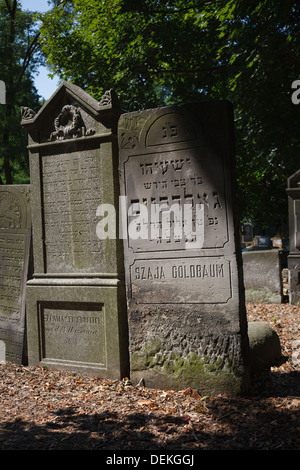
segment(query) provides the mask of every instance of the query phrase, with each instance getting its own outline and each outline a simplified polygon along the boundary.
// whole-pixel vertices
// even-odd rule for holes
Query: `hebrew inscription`
[[[199,148],[130,157],[125,164],[125,180],[128,203],[133,209],[133,214],[128,216],[128,227],[136,215],[141,214],[141,206],[147,207],[148,221],[141,216],[140,237],[130,237],[129,246],[135,251],[180,250],[193,247],[198,248],[196,235],[197,231],[203,235],[203,248],[221,248],[228,240],[228,231],[226,213],[226,205],[223,163],[222,154],[215,155],[206,147]],[[171,211],[169,221],[170,233],[162,233],[162,219]],[[198,218],[196,208],[202,206],[202,213]],[[183,233],[176,231],[175,227],[180,224]],[[189,214],[191,227],[187,226],[189,218]],[[203,231],[199,229],[203,224]]]
[[[66,154],[44,157],[42,169],[43,173],[43,198],[46,256],[48,273],[92,272],[99,270],[101,263],[101,241],[97,238],[95,228],[98,221],[96,211],[100,201],[100,179],[99,158],[96,151],[91,151],[87,159],[79,153]]]
[[[4,186],[0,188],[0,339],[4,341],[6,348],[6,360],[17,363],[22,363],[23,355],[23,348],[25,321],[25,285],[27,278],[28,270],[30,235],[30,194],[29,189],[25,186]]]
[[[171,107],[153,114],[148,111],[144,113],[131,113],[122,117],[120,134],[121,158],[121,177],[127,204],[126,220],[128,237],[125,243],[130,269],[128,277],[128,294],[132,300],[140,304],[163,303],[178,304],[183,303],[214,304],[226,304],[232,297],[231,263],[225,256],[225,250],[230,240],[228,214],[228,182],[226,178],[226,166],[225,153],[205,138],[202,126],[187,114],[171,111]],[[128,145],[129,139],[134,145]]]

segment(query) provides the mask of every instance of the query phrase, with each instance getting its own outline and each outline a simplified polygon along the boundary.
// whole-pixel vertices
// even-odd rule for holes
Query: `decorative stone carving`
[[[112,89],[108,90],[103,94],[103,95],[99,103],[100,108],[106,108],[111,107],[115,104],[118,103],[118,99],[116,94],[114,90]]]
[[[81,137],[87,135],[92,135],[96,132],[92,129],[86,130],[81,114],[77,106],[71,105],[65,105],[62,109],[60,114],[56,118],[54,121],[55,131],[51,133],[49,140],[63,140],[71,138]]]
[[[36,113],[31,109],[28,107],[23,107],[22,105],[21,110],[21,112],[22,120],[26,120],[31,119],[35,116]]]

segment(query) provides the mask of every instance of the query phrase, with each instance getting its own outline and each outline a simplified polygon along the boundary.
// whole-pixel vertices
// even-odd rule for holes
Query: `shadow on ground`
[[[108,410],[100,413],[83,413],[74,406],[49,411],[49,420],[38,424],[22,420],[3,423],[0,427],[0,449],[5,450],[167,450],[248,450],[300,450],[300,375],[296,373],[276,374],[266,373],[257,381],[250,395],[232,399],[225,397],[217,397],[207,402],[207,408],[191,416],[187,415],[176,416],[162,412],[144,413],[113,412]]]

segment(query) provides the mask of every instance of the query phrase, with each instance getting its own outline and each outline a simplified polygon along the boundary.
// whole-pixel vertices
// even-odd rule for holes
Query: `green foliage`
[[[39,98],[36,90],[33,85],[32,74],[36,69],[42,58],[38,53],[38,41],[39,35],[33,13],[28,11],[22,11],[19,4],[16,0],[0,0],[0,79],[4,81],[6,86],[6,104],[0,104],[0,184],[27,183],[29,179],[27,144],[27,134],[20,126],[21,116],[20,109],[22,105],[38,109],[39,105]]]
[[[146,0],[137,2],[130,0],[52,0],[53,9],[42,17],[41,37],[43,50],[54,73],[80,86],[97,98],[101,97],[104,91],[113,87],[119,96],[126,111],[196,100],[227,99],[233,103],[235,112],[237,164],[241,218],[249,218],[270,225],[287,218],[286,178],[299,168],[299,133],[300,109],[291,102],[292,83],[299,78],[299,39],[300,11],[298,2],[290,0],[233,0],[225,1],[176,0],[172,1]]]
[[[65,0],[56,2],[52,11],[44,15],[41,31],[44,51],[49,65],[53,68],[53,72],[85,88],[88,92],[99,98],[103,92],[113,86],[122,100],[123,107],[129,111],[163,104],[198,97],[201,88],[205,87],[204,96],[213,82],[211,72],[214,67],[214,57],[218,48],[218,37],[211,41],[208,28],[199,28],[198,17],[189,13],[194,10],[182,6],[184,2],[171,2],[179,7],[169,7],[167,1],[162,5],[157,1],[139,2],[137,7],[133,2],[119,0],[104,1],[100,3],[96,0]]]

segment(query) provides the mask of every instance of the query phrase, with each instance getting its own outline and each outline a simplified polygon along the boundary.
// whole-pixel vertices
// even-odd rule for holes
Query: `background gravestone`
[[[23,364],[27,362],[26,336],[25,332],[25,297],[26,283],[31,270],[30,257],[31,229],[30,194],[30,185],[6,185],[0,187],[0,340],[5,348],[5,360],[19,364]]]
[[[101,101],[96,101],[77,86],[64,82],[36,115],[29,108],[23,108],[22,125],[27,129],[29,136],[30,172],[32,192],[32,207],[34,270],[33,278],[27,285],[28,346],[29,364],[38,364],[116,378],[128,375],[126,306],[124,281],[123,250],[117,239],[99,239],[96,232],[98,222],[97,209],[102,203],[115,205],[119,195],[117,168],[117,126],[120,110],[117,98],[112,90],[105,93]]]
[[[283,284],[282,271],[284,264],[285,255],[282,251],[277,249],[271,250],[251,250],[243,252],[243,267],[246,302],[251,302],[272,303],[277,304],[283,302]]]
[[[242,241],[245,243],[249,243],[253,242],[253,227],[251,223],[244,223],[242,226]]]
[[[120,174],[120,189],[128,207],[123,211],[124,245],[129,323],[129,340],[131,375],[132,380],[144,379],[147,386],[163,388],[180,389],[190,385],[202,393],[216,393],[224,391],[235,394],[248,387],[248,342],[238,218],[236,212],[233,146],[232,109],[228,102],[213,102],[168,107],[124,114],[119,120]],[[181,207],[189,203],[193,210],[193,229],[191,233],[184,231],[185,236],[180,239],[174,231],[180,215],[171,214],[169,218],[171,231],[164,233],[162,219],[145,220],[145,212],[149,214],[153,203],[171,205],[176,202]],[[200,216],[196,218],[196,203],[200,208]],[[158,230],[159,236],[151,236],[153,228]],[[197,223],[200,237],[195,236]]]
[[[288,258],[289,288],[289,299],[291,304],[296,304],[300,303],[300,169],[289,178],[288,177],[287,186],[288,202],[289,214],[289,228],[290,248]]]

